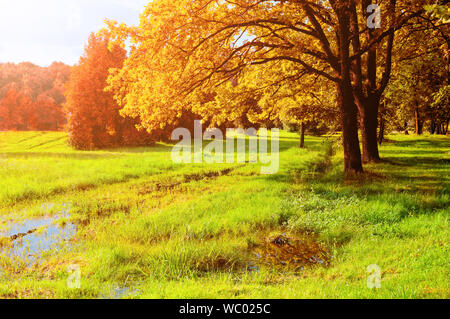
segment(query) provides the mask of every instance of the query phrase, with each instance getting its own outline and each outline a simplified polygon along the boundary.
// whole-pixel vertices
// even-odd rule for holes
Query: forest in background
[[[206,0],[204,6],[180,0],[176,4],[162,0],[147,4],[139,26],[128,26],[106,19],[106,27],[91,35],[78,64],[72,67],[59,63],[43,68],[28,63],[0,65],[0,130],[66,130],[69,134],[69,142],[74,148],[88,150],[112,147],[151,145],[160,141],[168,141],[173,130],[178,127],[193,129],[193,120],[202,120],[205,128],[219,127],[224,133],[226,128],[285,128],[301,133],[300,146],[304,147],[305,132],[317,135],[342,131],[347,171],[362,172],[362,162],[380,162],[378,147],[390,132],[416,133],[447,134],[450,120],[449,95],[450,91],[449,26],[445,6],[430,5],[434,1],[422,1],[412,4],[407,1],[380,2],[380,15],[384,20],[383,27],[365,28],[372,16],[366,9],[371,1],[348,1],[341,5],[283,3],[270,7],[256,1],[229,7],[215,7]],[[216,14],[221,16],[217,21],[209,17]],[[155,19],[155,25],[146,24],[149,19]],[[126,40],[133,42],[126,52]],[[259,16],[262,20],[254,21],[252,16]],[[303,18],[312,23],[298,23]],[[235,24],[234,16],[239,17],[239,23]]]
[[[137,26],[106,20],[106,27],[90,35],[79,63],[70,67],[57,63],[45,69],[26,63],[2,66],[0,110],[0,298],[229,298],[233,299],[362,298],[449,298],[449,264],[450,140],[447,132],[450,118],[450,1],[420,0],[282,0],[152,0],[143,9]],[[203,128],[285,128],[266,141],[280,166],[275,175],[261,174],[265,159],[251,163],[251,137],[239,135],[233,146],[218,133],[214,142],[196,140],[193,157],[202,155],[203,163],[177,163],[173,156],[176,149],[170,140],[173,128],[184,127],[191,131],[196,119],[202,119]],[[381,28],[370,28],[371,14],[366,9],[376,3],[381,11]],[[224,162],[212,154],[211,144],[216,144],[215,155],[227,147],[226,158],[238,159],[237,163]],[[58,132],[41,132],[50,128]]]
[[[41,67],[28,62],[19,64],[5,63],[0,65],[0,130],[5,130],[28,131],[32,130],[45,131],[51,131],[62,130],[66,122],[62,106],[65,101],[64,91],[66,83],[69,77],[71,67],[63,63],[57,62],[52,63],[49,67]]]

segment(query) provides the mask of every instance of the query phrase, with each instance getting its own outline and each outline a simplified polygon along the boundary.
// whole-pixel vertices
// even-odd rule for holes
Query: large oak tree
[[[131,38],[132,50],[122,69],[116,71],[110,79],[110,85],[125,114],[140,116],[143,125],[150,131],[171,120],[187,108],[204,103],[205,92],[215,91],[219,94],[222,86],[240,75],[246,68],[278,61],[288,64],[294,64],[308,73],[322,77],[335,84],[342,123],[346,172],[363,172],[358,133],[358,109],[361,116],[361,124],[365,161],[379,160],[377,141],[377,118],[380,98],[389,82],[395,33],[410,21],[424,13],[423,5],[434,1],[378,0],[382,21],[380,29],[368,28],[372,12],[367,10],[372,1],[364,0],[339,0],[317,1],[295,0],[196,0],[155,0],[148,4],[138,27],[129,27],[110,22],[108,35],[124,45],[126,38]]]

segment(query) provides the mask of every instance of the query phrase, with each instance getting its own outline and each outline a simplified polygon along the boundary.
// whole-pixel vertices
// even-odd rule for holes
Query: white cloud
[[[107,1],[109,0],[104,0],[104,2],[106,2],[113,3],[118,5],[127,7],[134,10],[142,10],[145,6],[147,4],[152,1],[146,0],[113,0]]]
[[[140,14],[149,0],[15,0],[0,0],[0,34],[2,34],[2,46],[0,50],[0,62],[16,62],[29,61],[41,65],[47,65],[54,60],[62,61],[71,64],[75,63],[82,53],[90,32],[94,32],[103,26],[104,19],[108,18],[119,21],[123,21],[129,24],[136,24]]]
[[[29,44],[16,44],[3,43],[0,47],[0,62],[7,62],[18,63],[27,61],[35,63],[42,66],[47,66],[56,61],[61,61],[69,64],[73,64],[77,63],[83,50],[76,46],[45,44],[37,44],[33,43]]]
[[[70,4],[69,9],[70,14],[68,15],[66,23],[66,30],[68,31],[72,31],[80,28],[82,23],[82,16],[81,9],[78,5],[72,4]]]

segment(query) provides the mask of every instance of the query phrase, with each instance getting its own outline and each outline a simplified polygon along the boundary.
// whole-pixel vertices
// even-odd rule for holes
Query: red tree
[[[9,89],[0,101],[0,129],[5,130],[28,130],[28,118],[31,117],[34,107],[33,102],[30,97],[23,93],[18,91],[15,85],[11,85]]]
[[[7,130],[59,130],[64,126],[65,122],[62,110],[62,105],[65,101],[64,94],[64,88],[70,73],[70,67],[62,63],[55,62],[48,68],[40,67],[30,63],[10,64],[12,63],[0,64],[0,129]]]
[[[34,105],[34,109],[32,113],[32,117],[29,122],[30,124],[30,129],[34,130],[43,131],[58,130],[63,128],[65,121],[64,114],[61,107],[57,104],[53,98],[45,93],[43,93],[37,97],[36,102]]]
[[[66,87],[66,102],[64,107],[68,122],[69,141],[72,146],[79,149],[90,149],[120,146],[133,146],[151,144],[151,137],[145,132],[138,132],[135,126],[135,120],[122,117],[119,113],[120,108],[114,100],[112,94],[104,91],[110,68],[121,68],[127,52],[119,46],[115,46],[109,50],[107,40],[91,34],[88,44],[85,49],[85,53],[81,58],[78,64],[72,68],[70,78]]]

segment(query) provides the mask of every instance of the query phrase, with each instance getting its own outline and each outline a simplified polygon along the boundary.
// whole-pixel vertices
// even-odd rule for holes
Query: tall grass
[[[0,295],[30,297],[46,294],[52,296],[85,298],[118,295],[112,287],[126,287],[130,297],[189,298],[447,298],[449,289],[448,274],[449,153],[450,142],[448,138],[390,136],[392,141],[382,147],[383,163],[366,166],[366,175],[350,180],[342,177],[342,151],[323,139],[307,137],[307,150],[298,149],[298,135],[283,132],[280,147],[280,173],[270,176],[259,175],[259,166],[248,164],[176,165],[170,161],[170,145],[158,145],[154,148],[124,149],[93,152],[76,152],[65,146],[64,134],[56,133],[9,133],[0,135],[1,161],[7,164],[0,169],[1,176],[8,176],[2,184],[0,199],[3,214],[14,220],[16,214],[43,214],[42,203],[71,204],[71,221],[79,225],[72,251],[49,256],[46,263],[18,273],[14,268],[8,268],[0,279]],[[319,243],[329,252],[330,266],[306,265],[301,269],[258,258],[258,249],[267,244],[269,239],[282,234],[286,236]],[[67,274],[64,267],[74,263],[82,265],[82,290],[67,290],[64,284]],[[383,270],[382,289],[375,291],[368,289],[366,269],[371,264],[378,264]]]

